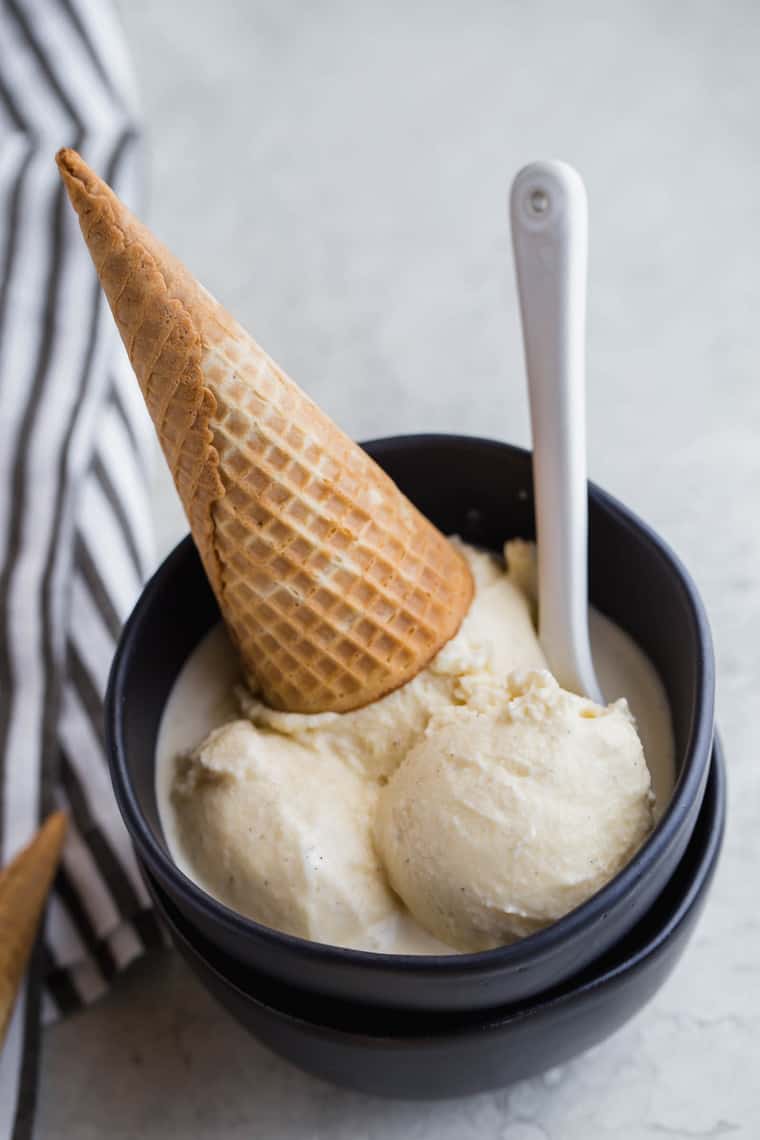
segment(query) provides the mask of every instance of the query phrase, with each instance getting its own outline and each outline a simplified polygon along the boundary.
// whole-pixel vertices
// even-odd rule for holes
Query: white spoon
[[[585,319],[588,221],[586,189],[577,171],[562,162],[536,162],[519,171],[512,185],[510,200],[511,227],[520,302],[532,424],[534,491],[539,562],[539,638],[550,668],[563,687],[603,703],[590,652],[588,628],[587,537],[587,488],[585,435]]]

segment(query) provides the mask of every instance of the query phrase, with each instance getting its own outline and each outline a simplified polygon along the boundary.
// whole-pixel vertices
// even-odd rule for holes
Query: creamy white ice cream
[[[237,720],[213,731],[200,748],[179,763],[173,791],[180,841],[191,857],[193,866],[214,893],[233,908],[269,926],[310,939],[350,947],[366,945],[370,929],[392,917],[398,908],[371,840],[371,821],[377,793],[371,784],[328,753],[317,754],[289,738],[257,730],[248,720]]]
[[[467,703],[434,712],[420,741],[411,749],[380,796],[376,822],[376,841],[391,883],[415,917],[431,934],[462,951],[476,951],[499,946],[547,925],[586,900],[622,868],[652,828],[650,776],[632,718],[624,699],[605,708],[562,690],[548,671],[511,674],[505,683],[476,678]]]
[[[531,587],[535,558],[532,544],[508,544],[511,574],[492,556],[466,548],[476,583],[475,600],[458,634],[420,674],[401,689],[364,708],[344,714],[301,715],[273,711],[239,686],[230,712],[233,669],[227,656],[217,656],[213,677],[207,664],[191,659],[166,710],[159,749],[159,801],[169,842],[182,868],[228,905],[271,926],[327,943],[394,952],[439,953],[444,945],[463,951],[495,945],[543,926],[588,897],[623,865],[652,826],[649,775],[633,721],[623,701],[603,710],[560,690],[549,674],[535,631]],[[658,755],[660,788],[667,793],[672,782],[672,743],[666,703],[654,671],[626,636],[599,616],[592,620],[596,666],[644,709],[648,738]],[[211,726],[220,726],[201,744],[196,743]]]

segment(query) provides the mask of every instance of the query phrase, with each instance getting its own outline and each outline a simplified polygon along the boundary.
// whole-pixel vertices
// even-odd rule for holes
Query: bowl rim
[[[696,711],[685,748],[685,759],[668,806],[646,841],[622,870],[589,899],[549,926],[508,945],[474,953],[446,955],[403,955],[353,949],[315,942],[271,928],[228,907],[186,876],[160,844],[142,813],[132,784],[124,746],[124,694],[129,662],[154,598],[191,552],[197,557],[191,534],[178,542],[145,585],[123,629],[111,667],[105,702],[105,729],[110,772],[117,803],[128,830],[151,871],[161,880],[168,878],[185,902],[236,936],[262,938],[307,957],[314,963],[354,963],[368,970],[393,968],[414,975],[434,970],[440,975],[462,976],[501,973],[504,968],[526,969],[537,956],[546,957],[587,927],[601,920],[615,899],[633,889],[652,864],[658,861],[689,813],[704,784],[712,750],[714,729],[715,666],[709,622],[696,586],[679,557],[651,527],[606,491],[589,481],[589,500],[614,517],[621,528],[644,540],[658,560],[665,563],[678,584],[697,631],[697,682]],[[530,457],[530,451],[518,446],[475,436],[439,433],[428,433],[375,438],[359,444],[381,463],[384,454],[455,446]]]
[[[708,890],[716,870],[725,835],[727,790],[727,772],[722,742],[715,732],[708,781],[713,783],[713,799],[708,830],[694,863],[685,869],[686,852],[669,882],[683,875],[685,883],[675,902],[652,932],[631,953],[625,950],[625,942],[633,936],[636,928],[622,940],[623,955],[598,972],[594,963],[579,975],[512,1007],[504,1004],[467,1013],[432,1014],[436,1022],[423,1032],[363,1032],[310,1018],[279,1006],[247,988],[236,979],[229,977],[223,968],[195,944],[185,925],[192,927],[161,886],[151,877],[150,892],[158,892],[162,919],[170,926],[172,938],[177,937],[188,947],[193,958],[200,961],[224,985],[239,995],[278,1016],[311,1029],[325,1029],[346,1039],[385,1041],[413,1045],[417,1042],[464,1037],[528,1020],[548,1010],[565,1005],[638,973],[675,935]],[[226,960],[232,957],[211,944],[211,951]],[[637,926],[645,922],[657,905],[656,901]],[[425,1021],[425,1014],[414,1010],[415,1021]],[[373,1009],[372,1016],[381,1016],[387,1011]],[[247,968],[241,963],[234,963],[241,971]],[[700,814],[707,810],[703,803]]]

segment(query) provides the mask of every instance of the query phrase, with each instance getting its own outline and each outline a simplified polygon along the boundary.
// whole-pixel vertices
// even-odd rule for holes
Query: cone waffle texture
[[[458,629],[472,597],[471,575],[462,556],[385,475],[282,371],[72,150],[59,152],[58,165],[168,461],[208,577],[249,681],[273,707],[302,712],[339,711],[360,707],[397,688],[418,673]]]
[[[7,1030],[16,996],[20,987],[34,943],[38,926],[58,863],[66,829],[66,815],[62,812],[57,812],[49,817],[37,835],[0,874],[0,1047]]]

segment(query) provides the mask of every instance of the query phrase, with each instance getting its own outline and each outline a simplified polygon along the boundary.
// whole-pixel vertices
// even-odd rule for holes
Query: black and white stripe
[[[100,714],[106,680],[118,632],[153,561],[145,489],[150,432],[143,406],[52,160],[61,145],[76,146],[128,202],[135,199],[140,165],[134,87],[120,32],[111,9],[100,0],[5,0],[0,16],[0,417],[4,432],[0,458],[0,864],[28,840],[50,807],[66,806],[72,823],[40,942],[0,1058],[0,1137],[31,1135],[39,1023],[80,1007],[103,992],[117,971],[161,938],[110,791]]]

